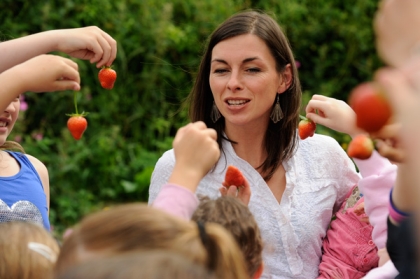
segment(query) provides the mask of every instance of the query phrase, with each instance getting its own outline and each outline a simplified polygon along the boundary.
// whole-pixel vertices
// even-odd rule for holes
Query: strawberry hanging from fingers
[[[88,113],[83,112],[80,114],[78,113],[77,102],[77,91],[75,91],[74,94],[74,101],[75,109],[76,113],[70,114],[66,114],[70,117],[67,122],[67,126],[71,134],[75,140],[80,140],[83,134],[87,128],[88,123],[85,117]]]
[[[347,153],[350,157],[358,159],[362,159],[362,160],[370,158],[374,149],[374,144],[371,138],[368,136],[364,134],[360,134],[352,139],[347,149]]]
[[[111,67],[105,66],[103,67],[102,67],[98,74],[98,78],[102,87],[106,89],[111,90],[114,86],[115,80],[116,82],[117,74],[115,70],[114,71]]]
[[[87,123],[88,125],[86,118],[82,115],[75,115],[77,114],[73,115],[68,119],[67,126],[70,132],[75,140],[80,140],[83,134],[87,128]]]
[[[298,126],[299,136],[302,140],[303,140],[314,135],[316,128],[316,123],[309,119],[301,115],[300,116],[301,119]]]

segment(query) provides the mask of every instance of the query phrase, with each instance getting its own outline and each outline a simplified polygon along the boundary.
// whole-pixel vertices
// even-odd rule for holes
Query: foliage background
[[[370,79],[374,71],[381,65],[375,53],[372,20],[378,3],[374,0],[343,1],[339,0],[164,0],[44,0],[40,1],[2,0],[0,4],[0,40],[7,40],[51,29],[72,28],[95,25],[103,29],[118,41],[118,55],[113,67],[119,74],[113,91],[102,90],[97,80],[97,69],[87,61],[77,60],[82,78],[82,89],[78,96],[79,110],[89,111],[89,127],[80,141],[75,141],[66,129],[67,113],[73,113],[73,92],[59,92],[52,94],[27,93],[23,102],[29,108],[21,112],[20,119],[9,139],[19,141],[29,154],[33,155],[45,163],[49,170],[51,187],[51,204],[50,221],[58,233],[77,222],[83,215],[94,210],[99,210],[116,203],[147,200],[150,177],[155,163],[165,150],[169,149],[176,130],[187,122],[187,114],[183,102],[189,92],[207,37],[218,24],[235,12],[251,8],[263,10],[274,16],[283,28],[289,39],[300,66],[299,70],[304,93],[303,107],[314,93],[346,100],[349,92],[358,83]],[[318,133],[332,135],[345,147],[350,138],[318,125]]]

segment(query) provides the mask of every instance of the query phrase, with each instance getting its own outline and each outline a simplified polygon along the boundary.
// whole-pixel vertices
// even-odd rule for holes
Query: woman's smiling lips
[[[225,102],[228,106],[230,109],[241,108],[251,100],[248,99],[226,99]]]

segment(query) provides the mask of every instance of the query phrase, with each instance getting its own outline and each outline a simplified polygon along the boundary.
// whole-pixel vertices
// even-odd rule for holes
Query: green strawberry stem
[[[77,91],[74,91],[74,100],[75,110],[76,114],[78,114],[77,101]]]
[[[299,115],[300,119],[304,120],[308,120],[307,119],[305,116]]]

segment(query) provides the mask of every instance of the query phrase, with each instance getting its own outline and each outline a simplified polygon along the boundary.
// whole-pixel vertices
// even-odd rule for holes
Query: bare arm
[[[106,65],[110,66],[116,57],[117,49],[117,43],[112,37],[97,27],[93,26],[89,27],[68,29],[63,29],[47,31],[7,41],[0,43],[0,73],[16,65],[41,54],[49,53],[54,51],[58,51],[66,53],[73,57],[81,59],[88,60],[92,63],[97,63],[98,68]]]
[[[28,91],[37,92],[48,92],[66,90],[80,90],[80,78],[77,64],[69,59],[54,55],[40,55],[11,68],[0,74],[0,111],[4,111],[11,102],[21,94]]]
[[[49,214],[50,200],[50,195],[49,176],[48,171],[46,167],[41,161],[34,157],[28,154],[26,154],[26,155],[33,165],[38,173],[39,176],[41,180],[46,197],[48,212]]]

